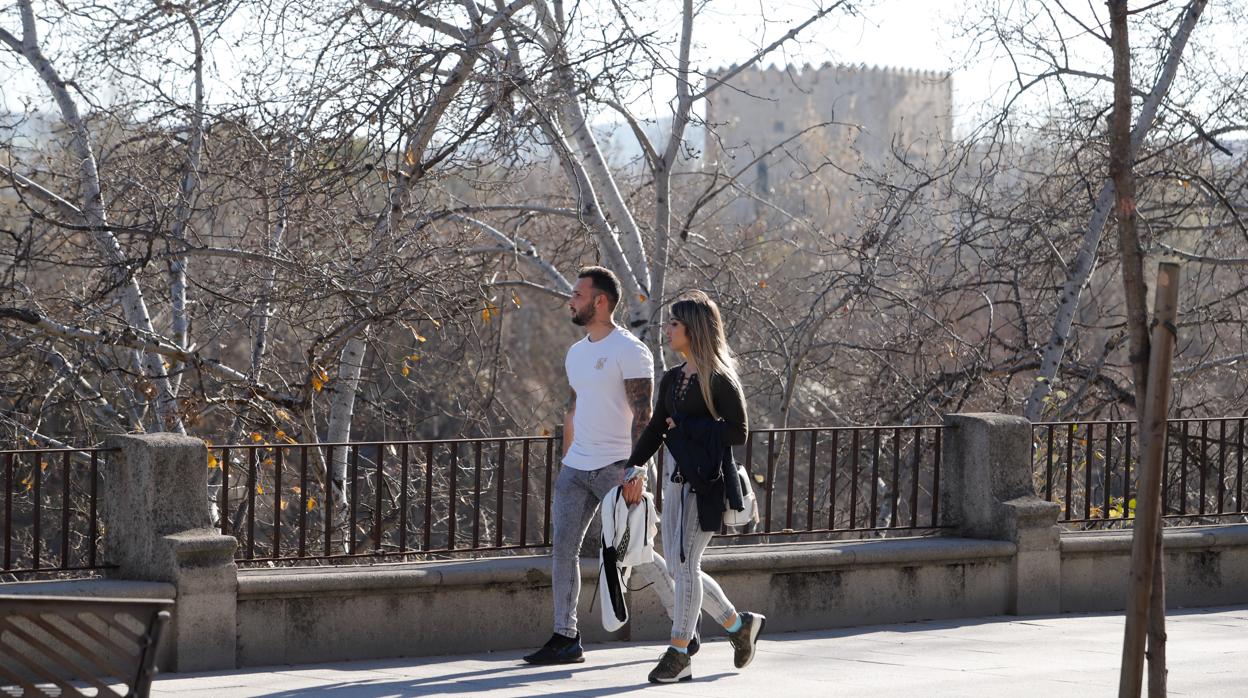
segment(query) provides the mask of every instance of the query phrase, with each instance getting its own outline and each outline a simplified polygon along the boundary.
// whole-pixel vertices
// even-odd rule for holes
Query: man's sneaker
[[[766,619],[763,615],[747,612],[742,612],[738,615],[742,625],[737,631],[730,633],[728,639],[734,650],[734,665],[739,669],[746,668],[754,658],[757,640],[765,625]]]
[[[555,632],[545,645],[535,652],[524,657],[525,661],[531,664],[542,665],[571,664],[584,662],[583,651],[579,635],[570,638],[559,634]]]
[[[648,680],[652,683],[671,683],[688,681],[692,680],[691,660],[687,654],[680,652],[670,646],[661,657],[657,666],[649,673]]]
[[[696,655],[700,649],[700,634],[696,632],[687,647],[689,657]]]

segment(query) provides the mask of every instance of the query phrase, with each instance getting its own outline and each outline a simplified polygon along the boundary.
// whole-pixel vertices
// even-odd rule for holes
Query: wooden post
[[[1180,267],[1175,262],[1161,262],[1158,268],[1147,391],[1140,433],[1140,483],[1137,493],[1137,508],[1133,531],[1132,555],[1119,693],[1119,698],[1137,698],[1141,693],[1146,631],[1149,623],[1149,601],[1153,580],[1154,567],[1160,554],[1156,539],[1160,534],[1162,464],[1166,421],[1169,401],[1173,352],[1177,331],[1176,324]]]

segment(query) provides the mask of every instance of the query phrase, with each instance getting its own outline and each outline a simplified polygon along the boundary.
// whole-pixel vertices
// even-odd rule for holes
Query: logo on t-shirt
[[[595,369],[600,370],[604,367],[608,357],[601,357],[597,359],[595,365]]]

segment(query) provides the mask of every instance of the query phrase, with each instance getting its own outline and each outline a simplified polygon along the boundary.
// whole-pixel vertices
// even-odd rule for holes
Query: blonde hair
[[[721,315],[717,304],[704,292],[696,290],[685,293],[671,307],[671,315],[685,326],[689,342],[688,354],[702,375],[699,381],[700,390],[709,411],[714,418],[720,418],[713,401],[711,388],[713,376],[718,374],[739,389],[740,383],[735,360],[728,345]]]

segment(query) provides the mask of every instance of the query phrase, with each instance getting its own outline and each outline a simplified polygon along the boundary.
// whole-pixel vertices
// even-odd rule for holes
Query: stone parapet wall
[[[548,555],[510,558],[350,567],[243,570],[238,574],[236,667],[323,661],[448,654],[536,647],[549,636],[551,620],[550,563]],[[935,537],[871,541],[711,549],[704,566],[740,608],[768,614],[768,632],[776,632],[1008,614],[1016,603],[1013,574],[1018,545],[1003,540]],[[1169,530],[1166,537],[1167,599],[1171,608],[1248,604],[1248,524],[1244,525]],[[1115,611],[1124,608],[1130,533],[1062,533],[1060,544],[1061,606],[1059,612]],[[76,580],[0,584],[0,593],[155,598],[173,597],[172,584],[115,580]],[[653,592],[643,589],[628,594],[633,617],[629,639],[663,641],[671,627]],[[597,561],[585,559],[579,618],[586,640],[625,639],[603,632],[594,591]],[[704,618],[701,631],[708,639],[723,635],[714,623]]]
[[[1237,525],[1168,530],[1165,535],[1166,601],[1170,608],[1197,607],[1248,603],[1248,524]],[[1061,538],[1062,610],[1066,612],[1111,611],[1123,609],[1126,596],[1132,541],[1130,531],[1066,533]]]
[[[527,556],[505,559],[381,566],[361,569],[241,571],[239,578],[239,666],[475,652],[537,647],[549,636],[551,617],[549,557]],[[1007,541],[949,538],[928,538],[711,550],[704,566],[739,608],[766,613],[769,633],[1008,614],[1016,604],[1013,575],[1017,546]],[[1248,604],[1248,524],[1167,532],[1167,593],[1171,608]],[[1061,612],[1112,611],[1123,609],[1130,534],[1066,534],[1062,535],[1061,568],[1043,576],[1061,578]],[[663,641],[671,625],[652,591],[643,588],[628,595],[632,618],[629,640]],[[594,590],[597,562],[586,559],[583,565],[583,591],[578,612],[581,631],[588,642],[622,638],[603,631]],[[706,638],[722,636],[722,631],[704,616],[701,631]]]
[[[242,571],[239,575],[239,666],[245,666],[514,649],[539,646],[549,637],[551,621],[550,557],[526,556],[502,559],[314,570]],[[711,550],[703,565],[741,610],[759,610],[768,616],[769,633],[913,620],[994,615],[1007,612],[1010,561],[1016,548],[1011,542],[931,538],[830,544],[808,544]],[[641,589],[628,595],[632,619],[629,639],[660,641],[670,636],[670,623],[652,590]],[[602,629],[595,592],[597,562],[586,558],[582,567],[583,589],[578,613],[582,635],[589,641],[613,639]],[[704,616],[701,630],[707,638],[722,635],[722,630]]]

